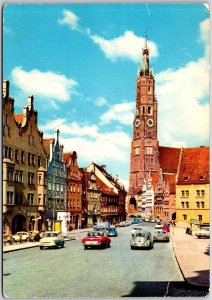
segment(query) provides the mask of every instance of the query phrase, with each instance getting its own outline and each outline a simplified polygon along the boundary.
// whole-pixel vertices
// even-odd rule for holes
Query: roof
[[[209,147],[200,147],[196,148],[184,148],[183,150],[181,162],[180,167],[177,184],[185,184],[183,185],[192,184],[208,184],[210,181],[209,159],[210,151]]]
[[[48,156],[49,154],[50,156],[50,142],[55,140],[53,139],[55,138],[49,138],[47,139],[43,139],[43,145],[45,150]]]
[[[96,176],[97,182],[97,186],[99,186],[101,190],[102,194],[114,196],[118,196],[119,195],[115,193],[113,188],[108,187],[107,185]]]
[[[63,153],[63,160],[67,166],[69,163],[70,159],[73,160],[75,160],[77,157],[76,151],[71,151],[73,152]]]
[[[23,121],[24,114],[15,114],[14,117],[15,117],[15,121],[18,123],[22,123]]]
[[[176,148],[159,146],[159,158],[160,168],[162,168],[164,174],[165,172],[172,173],[177,173],[180,155],[181,148]]]

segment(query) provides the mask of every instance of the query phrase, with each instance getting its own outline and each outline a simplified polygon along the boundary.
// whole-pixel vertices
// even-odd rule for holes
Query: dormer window
[[[204,180],[204,177],[206,176],[200,176],[199,178],[200,180]]]
[[[184,179],[184,181],[188,181],[189,180],[189,176],[185,176]]]

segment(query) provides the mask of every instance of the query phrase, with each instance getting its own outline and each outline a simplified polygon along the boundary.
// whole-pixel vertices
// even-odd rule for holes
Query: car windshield
[[[57,237],[57,233],[45,233],[44,237]]]
[[[90,237],[95,237],[102,236],[105,234],[102,232],[88,232],[87,236]]]
[[[199,230],[209,231],[210,229],[206,227],[202,228]]]

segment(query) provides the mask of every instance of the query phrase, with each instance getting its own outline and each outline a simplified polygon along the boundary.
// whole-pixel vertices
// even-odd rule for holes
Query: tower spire
[[[144,74],[148,74],[149,69],[150,71],[149,60],[149,49],[147,45],[147,35],[145,35],[145,39],[144,48],[142,48],[142,55],[143,53],[142,62],[142,69],[144,73]]]

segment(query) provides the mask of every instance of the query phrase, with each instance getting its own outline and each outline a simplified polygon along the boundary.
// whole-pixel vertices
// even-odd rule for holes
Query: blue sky
[[[91,161],[107,165],[107,171],[114,177],[118,174],[121,181],[128,187],[130,148],[132,133],[132,125],[135,112],[135,86],[138,66],[141,60],[145,34],[147,34],[150,51],[150,64],[154,71],[158,104],[158,138],[161,146],[184,147],[194,147],[209,144],[209,12],[207,6],[200,4],[71,4],[28,4],[16,5],[11,4],[4,7],[3,16],[3,79],[10,80],[10,94],[15,100],[15,113],[20,113],[27,102],[28,95],[34,95],[34,105],[38,113],[38,126],[46,138],[54,136],[54,131],[60,128],[60,141],[64,146],[64,152],[77,150],[79,167],[87,167]]]

